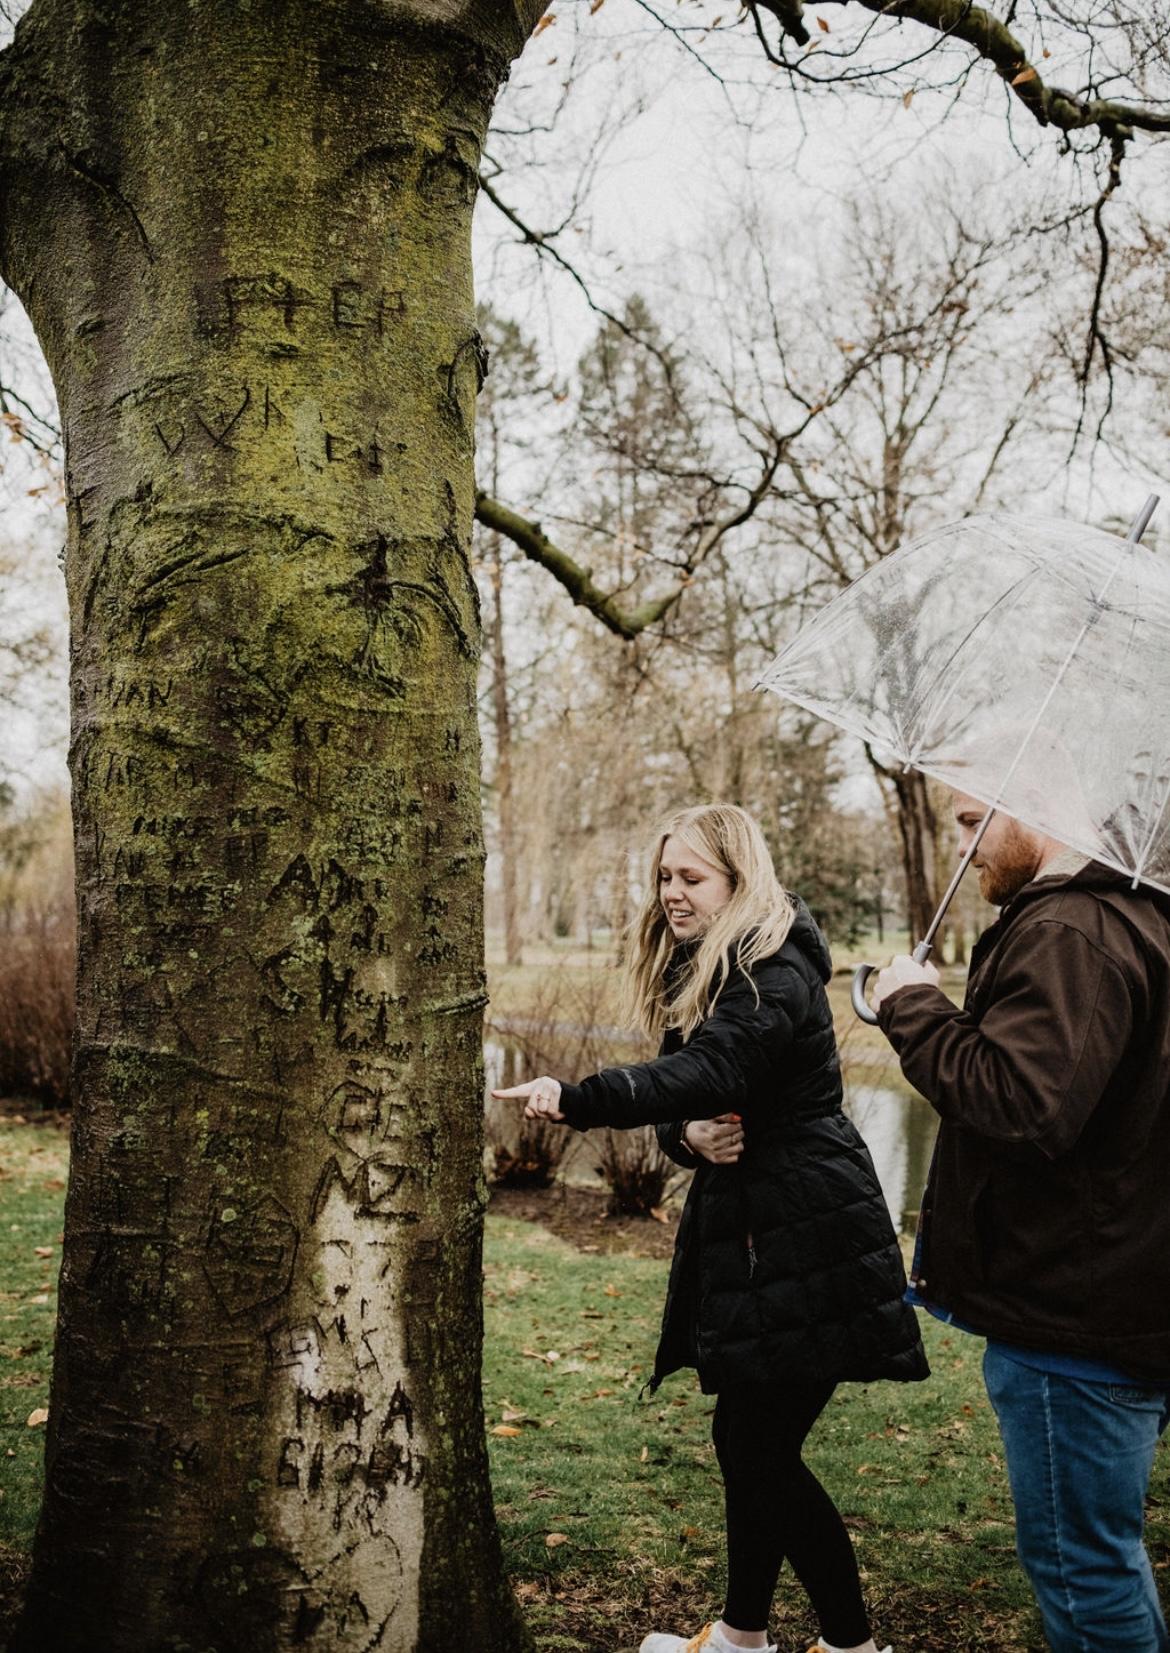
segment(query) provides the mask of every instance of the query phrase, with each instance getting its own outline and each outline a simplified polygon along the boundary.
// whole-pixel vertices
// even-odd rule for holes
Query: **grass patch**
[[[724,1580],[721,1490],[709,1434],[712,1404],[686,1372],[670,1380],[652,1400],[638,1400],[653,1357],[667,1274],[664,1261],[581,1250],[535,1223],[493,1216],[488,1218],[485,1271],[486,1356],[484,1390],[494,1488],[506,1559],[541,1653],[629,1653],[650,1627],[685,1630],[718,1612]],[[837,1500],[854,1538],[878,1632],[904,1653],[1040,1653],[1044,1645],[1024,1580],[1014,1560],[1010,1502],[994,1421],[982,1390],[977,1343],[928,1320],[925,1329],[934,1375],[925,1385],[843,1385],[816,1428],[808,1459]],[[52,1126],[0,1124],[0,1280],[0,1595],[11,1609],[23,1578],[40,1494],[44,1430],[26,1421],[47,1399],[67,1142]],[[1155,1469],[1148,1537],[1159,1580],[1170,1579],[1170,1465],[1162,1452]],[[785,1653],[807,1648],[815,1629],[798,1586],[784,1576],[772,1625]]]
[[[57,1125],[5,1124],[0,1128],[0,1341],[0,1544],[22,1552],[30,1545],[39,1507],[43,1466],[44,1426],[27,1424],[30,1416],[47,1407],[56,1311],[56,1285],[61,1253],[60,1240],[68,1151],[68,1132]]]
[[[701,1395],[691,1373],[678,1374],[651,1401],[637,1399],[652,1360],[666,1279],[663,1262],[585,1254],[533,1224],[489,1218],[485,1290],[488,1337],[485,1395],[497,1509],[509,1565],[542,1647],[632,1648],[649,1627],[684,1629],[718,1613],[724,1582],[722,1491],[710,1439],[711,1398]],[[934,1375],[925,1385],[843,1385],[816,1428],[807,1459],[835,1497],[850,1529],[881,1633],[908,1648],[1030,1650],[1044,1647],[1025,1582],[1015,1563],[1010,1499],[995,1426],[979,1377],[980,1345],[931,1321],[926,1328]],[[807,1646],[815,1629],[800,1588],[783,1576],[772,1626],[784,1645]]]

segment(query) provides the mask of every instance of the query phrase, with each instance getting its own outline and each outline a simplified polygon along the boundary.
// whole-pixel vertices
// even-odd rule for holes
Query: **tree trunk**
[[[496,756],[496,785],[506,963],[511,966],[522,964],[522,938],[519,920],[516,881],[516,843],[511,716],[508,696],[507,665],[504,636],[503,565],[499,535],[492,535],[493,558],[490,577],[492,598],[488,620],[489,643],[492,666],[492,695]]]
[[[528,1646],[504,1578],[490,1501],[481,1406],[482,866],[476,739],[477,598],[469,569],[474,405],[481,360],[471,290],[469,234],[481,142],[494,95],[540,3],[357,0],[35,1],[0,63],[1,264],[29,310],[53,370],[66,434],[77,892],[81,932],[73,1146],[42,1514],[20,1649],[431,1651]]]
[[[936,911],[939,892],[935,891],[935,851],[938,838],[937,817],[930,797],[928,778],[916,770],[905,771],[880,764],[867,749],[867,755],[878,779],[892,791],[901,846],[910,939],[913,946],[925,936]]]

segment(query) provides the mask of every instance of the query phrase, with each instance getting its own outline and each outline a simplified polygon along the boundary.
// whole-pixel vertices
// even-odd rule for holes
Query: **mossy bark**
[[[373,0],[36,0],[0,64],[0,263],[31,313],[55,379],[66,436],[72,633],[73,775],[81,939],[74,1134],[42,1518],[20,1648],[110,1650],[512,1650],[528,1645],[502,1571],[490,1502],[480,1400],[482,865],[475,699],[479,612],[469,568],[474,402],[483,358],[474,322],[469,243],[479,152],[494,93],[541,7],[486,0],[392,7]]]

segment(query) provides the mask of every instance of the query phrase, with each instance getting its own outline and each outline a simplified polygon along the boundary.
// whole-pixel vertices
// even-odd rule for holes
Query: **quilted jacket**
[[[905,1278],[898,1242],[865,1143],[842,1111],[841,1075],[825,985],[832,971],[826,943],[802,902],[796,921],[780,951],[754,965],[750,979],[734,965],[707,1018],[684,1043],[678,1031],[668,1032],[659,1056],[651,1062],[609,1069],[562,1089],[560,1108],[574,1128],[656,1126],[664,1149],[682,1164],[697,1165],[678,1230],[652,1386],[682,1366],[696,1366],[704,1392],[776,1381],[815,1383],[885,1378],[919,1379],[929,1375],[914,1312],[903,1300]],[[692,1157],[680,1142],[685,1121],[738,1112],[744,1122],[745,1150],[735,1165],[718,1166]]]

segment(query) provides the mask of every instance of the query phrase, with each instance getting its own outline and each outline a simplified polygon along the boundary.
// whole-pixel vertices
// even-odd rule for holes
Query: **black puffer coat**
[[[682,1366],[696,1365],[704,1392],[777,1380],[824,1381],[922,1378],[929,1374],[914,1312],[903,1300],[905,1281],[901,1254],[869,1154],[857,1130],[841,1111],[842,1085],[825,983],[832,972],[827,945],[803,904],[782,949],[754,966],[752,983],[734,968],[711,1013],[685,1044],[677,1032],[668,1033],[657,1060],[602,1072],[562,1089],[560,1108],[573,1127],[657,1125],[663,1147],[681,1164],[698,1164],[680,1222],[652,1386]],[[680,1144],[683,1123],[728,1112],[742,1115],[746,1146],[738,1163],[722,1167],[695,1158]]]

